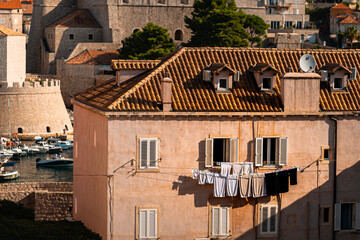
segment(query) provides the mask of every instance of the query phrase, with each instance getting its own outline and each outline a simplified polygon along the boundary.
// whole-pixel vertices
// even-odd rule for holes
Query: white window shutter
[[[285,138],[280,138],[279,141],[279,165],[284,166],[288,165],[287,164],[287,142],[288,138],[287,137]]]
[[[205,141],[205,167],[213,167],[213,139],[209,138],[208,137]]]
[[[350,79],[356,79],[356,68],[349,68],[350,72],[351,70]]]
[[[157,165],[157,140],[155,139],[153,139],[149,141],[149,155],[150,153],[149,158],[149,167],[156,167]]]
[[[255,166],[262,166],[263,164],[263,138],[256,138],[255,141]]]
[[[360,230],[360,203],[356,203],[356,207],[355,218],[355,223],[356,227],[355,225],[356,230]]]
[[[219,234],[219,226],[220,212],[220,208],[212,208],[212,236],[218,236]]]
[[[147,142],[148,144],[147,140],[140,140],[140,152],[139,156],[140,160],[140,168],[146,168],[147,164],[147,157],[148,153],[147,148]]]
[[[236,73],[234,75],[234,81],[236,81],[236,82],[240,80],[240,71],[236,71]]]
[[[237,138],[234,138],[230,139],[230,162],[238,162],[238,155],[239,147],[238,149],[239,143],[239,139]]]
[[[219,235],[225,236],[228,235],[229,229],[229,208],[220,208],[221,218],[221,223],[220,228]]]
[[[148,233],[148,237],[155,238],[157,235],[157,211],[155,210],[149,210],[148,213],[148,219],[149,217],[148,226],[149,226]]]
[[[139,213],[139,237],[141,238],[145,238],[147,233],[147,223],[146,225],[147,219],[147,212],[143,210],[140,210]]]
[[[341,204],[337,203],[336,205],[335,203],[334,219],[334,231],[339,231],[341,227]]]

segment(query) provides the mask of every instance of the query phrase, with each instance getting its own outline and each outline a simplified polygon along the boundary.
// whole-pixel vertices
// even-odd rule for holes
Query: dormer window
[[[327,78],[324,77],[324,82],[328,82],[328,85],[331,90],[336,90],[334,91],[341,90],[345,90],[347,86],[347,84],[348,76],[355,75],[356,73],[341,65],[337,63],[327,63],[319,69],[319,72],[322,73],[327,72]]]
[[[257,63],[257,64],[253,66],[248,70],[253,73],[255,79],[258,86],[261,91],[272,91],[275,89],[276,83],[276,76],[278,71],[269,64],[263,63]]]
[[[239,78],[239,73],[235,71],[229,67],[225,64],[221,63],[214,63],[206,67],[203,71],[203,80],[206,81],[211,81],[216,91],[221,92],[229,92],[230,89],[232,89],[233,82],[235,77]]]

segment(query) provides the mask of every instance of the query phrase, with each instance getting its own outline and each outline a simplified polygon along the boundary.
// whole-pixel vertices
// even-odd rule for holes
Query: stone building
[[[0,125],[0,135],[4,136],[10,133],[31,134],[54,133],[61,133],[65,130],[72,131],[72,126],[60,92],[60,84],[59,80],[52,79],[48,76],[26,76],[25,68],[26,64],[26,52],[25,47],[26,35],[11,30],[4,27],[0,26]]]
[[[191,31],[187,29],[184,20],[184,16],[189,16],[193,10],[193,6],[194,0],[84,0],[36,0],[34,3],[34,16],[32,24],[33,27],[30,35],[29,44],[28,58],[33,57],[34,61],[28,61],[27,71],[35,73],[54,73],[53,68],[47,68],[49,64],[54,66],[54,58],[46,58],[46,55],[52,55],[57,59],[64,57],[65,53],[57,54],[57,49],[52,49],[51,54],[44,44],[43,38],[47,38],[46,27],[63,17],[66,18],[76,9],[88,9],[102,29],[102,35],[100,40],[94,38],[92,41],[95,41],[120,44],[122,40],[130,35],[135,31],[144,27],[148,22],[152,22],[168,29],[170,36],[174,39],[177,44],[190,40]],[[235,0],[238,7],[242,9],[245,13],[258,15],[266,21],[271,27],[268,34],[274,34],[278,32],[297,33],[302,36],[303,41],[307,40],[316,42],[318,31],[313,29],[306,29],[309,25],[309,16],[305,14],[305,0],[289,0],[245,1]],[[62,44],[67,52],[74,48],[74,45],[89,39],[73,39],[71,43],[66,38],[56,37],[57,41]],[[68,28],[75,33],[80,30]],[[95,28],[98,25],[94,23]]]
[[[121,73],[115,78],[76,95],[74,99],[74,206],[73,210],[74,218],[106,239],[257,239],[261,240],[290,239],[294,240],[313,239],[358,239],[360,223],[359,161],[360,155],[356,144],[360,136],[360,79],[358,74],[360,51],[293,50],[238,48],[182,48],[165,59],[153,69],[125,81],[121,81]],[[247,193],[249,185],[240,182],[242,191],[247,192],[246,196],[232,195],[228,191],[230,184],[226,183],[226,197],[215,197],[215,189],[225,193],[224,179],[216,175],[222,171],[222,167],[239,164],[253,165],[255,173],[246,175],[242,180],[261,177],[261,173],[273,173],[274,181],[265,181],[268,195],[263,192],[261,196]],[[315,58],[317,66],[314,73],[299,72],[299,58],[304,54],[310,54]],[[215,177],[214,184],[202,184],[205,175],[193,179],[192,169]],[[288,169],[296,170],[297,182],[289,186],[287,174]],[[275,188],[285,185],[286,190],[270,193]],[[283,180],[279,180],[280,175],[285,176]],[[257,189],[253,183],[252,190]]]
[[[21,2],[19,1],[6,1],[8,2],[1,1],[0,4],[0,25],[1,25],[12,30],[17,32],[22,33],[22,23],[23,25],[22,19],[23,15]]]
[[[339,32],[345,33],[346,29],[352,26],[356,28],[359,32],[360,30],[360,14],[358,11],[354,11],[343,3],[339,3],[334,6],[330,9],[330,33],[335,35],[333,36],[336,37]]]

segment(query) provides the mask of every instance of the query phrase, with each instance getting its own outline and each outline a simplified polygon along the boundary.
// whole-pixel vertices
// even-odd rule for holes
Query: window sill
[[[152,169],[140,169],[138,168],[136,172],[141,173],[149,173],[160,172],[160,168]]]
[[[277,233],[260,233],[259,235],[260,239],[261,237],[268,238],[272,238],[277,237]]]
[[[264,165],[266,166],[261,166],[255,167],[259,170],[277,170],[282,169],[283,166],[279,166],[271,165],[268,166]]]
[[[336,231],[341,234],[342,232],[342,234],[351,233],[360,233],[359,230],[352,229],[350,230],[342,230]]]
[[[276,92],[272,89],[261,89],[261,92],[267,94],[275,94]]]
[[[231,93],[230,89],[222,90],[218,90],[220,89],[216,90],[216,93],[223,94],[227,94]]]
[[[345,88],[343,89],[331,89],[332,94],[333,93],[337,93],[344,94],[348,93],[346,89]]]
[[[222,235],[224,236],[210,236],[210,238],[211,240],[215,240],[220,239],[218,240],[223,239],[227,239],[231,238],[231,235],[225,235],[227,236]]]

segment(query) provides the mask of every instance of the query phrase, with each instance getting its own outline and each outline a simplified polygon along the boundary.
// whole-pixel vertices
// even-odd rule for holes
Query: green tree
[[[119,49],[120,57],[126,59],[147,59],[152,60],[160,58],[169,54],[175,50],[175,44],[168,34],[168,30],[153,23],[148,23],[143,29],[136,32],[132,34],[123,41],[122,42],[123,48]]]
[[[249,38],[248,39],[250,43],[250,46],[254,46],[254,44],[261,45],[262,41],[262,37],[264,37],[269,26],[269,25],[265,23],[265,21],[261,18],[255,15],[247,15],[244,24],[245,30],[246,28],[249,34]]]
[[[354,41],[358,39],[359,34],[357,29],[353,26],[349,27],[348,27],[345,32],[345,36],[346,40],[350,43],[350,47],[352,48],[353,44]]]
[[[186,26],[193,32],[190,40],[187,46],[200,46],[223,47],[243,47],[248,46],[248,38],[249,36],[243,26],[247,15],[240,10],[238,10],[234,1],[222,0],[195,0],[193,7],[194,7],[191,18],[185,17]]]

